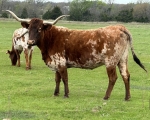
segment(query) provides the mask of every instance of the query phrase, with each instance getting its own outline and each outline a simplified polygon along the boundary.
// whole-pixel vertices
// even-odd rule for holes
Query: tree
[[[4,18],[8,18],[8,17],[7,13],[2,13],[1,17]]]
[[[108,6],[109,7],[105,9],[107,10],[105,10],[101,13],[100,18],[101,21],[106,21],[104,22],[108,21],[111,21],[112,19],[111,15],[110,15],[112,8]],[[106,5],[106,7],[107,7],[107,6]]]
[[[102,7],[103,11],[100,15],[100,20],[103,21],[109,21],[113,20],[113,16],[112,18],[111,14],[113,7],[114,3],[113,5],[114,0],[107,0],[107,4],[106,5]]]
[[[150,10],[150,4],[146,3],[141,3],[143,4],[136,4],[134,8],[134,14],[133,12],[134,20],[134,21],[139,22],[148,22],[150,18],[150,12],[149,14]]]
[[[62,15],[62,12],[58,6],[55,6],[50,13],[50,17],[51,19],[55,19],[61,15]]]
[[[10,1],[8,0],[0,0],[0,13],[4,8],[5,10],[5,6],[6,7],[8,2]]]
[[[96,0],[92,2],[90,8],[89,8],[91,15],[89,20],[92,21],[99,21],[101,17],[100,17],[103,13],[104,10],[103,9],[105,8],[106,4],[107,3],[105,3],[100,0]]]
[[[0,16],[5,16],[2,11],[7,9],[11,10],[18,16],[25,18],[29,17],[30,18],[36,17],[46,19],[54,19],[61,15],[65,13],[70,15],[70,20],[79,21],[121,21],[128,22],[132,21],[141,22],[149,22],[150,20],[150,5],[149,0],[137,0],[137,3],[132,3],[124,5],[125,4],[114,4],[114,0],[71,0],[71,2],[65,3],[56,3],[50,2],[47,0],[0,0]],[[13,17],[10,15],[8,15],[8,17]],[[131,11],[132,7],[133,9],[132,13]],[[24,7],[25,8],[27,9],[25,11]]]
[[[91,14],[89,10],[87,10],[83,13],[83,17],[82,20],[85,21],[89,21],[92,15]]]
[[[89,8],[90,8],[92,2],[91,1],[83,0],[73,0],[70,5],[70,11],[69,15],[70,13],[70,18],[71,20],[80,21],[84,20],[85,16],[84,16],[87,11],[89,15],[90,10],[89,12]]]
[[[120,12],[116,18],[117,21],[125,22],[129,22],[133,21],[133,9],[129,10],[124,10],[120,11]]]
[[[21,16],[21,18],[28,18],[28,16],[27,9],[25,8],[23,8]]]
[[[48,10],[43,14],[42,18],[45,19],[55,19],[61,15],[62,15],[62,13],[59,7],[57,6],[56,6],[51,10],[52,11]]]
[[[44,19],[50,19],[52,17],[50,16],[51,14],[50,10],[49,10],[45,12],[42,17]]]

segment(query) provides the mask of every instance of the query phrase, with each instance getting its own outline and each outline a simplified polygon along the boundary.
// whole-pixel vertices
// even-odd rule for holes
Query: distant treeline
[[[111,21],[130,22],[149,22],[150,20],[150,3],[144,3],[140,1],[141,2],[126,4],[115,4],[110,0],[106,3],[99,0],[92,1],[90,0],[73,0],[70,2],[65,3],[65,2],[60,3],[46,2],[46,0],[26,0],[22,1],[4,0],[0,0],[0,17],[6,17],[4,18],[12,17],[1,10],[3,10],[8,9],[12,11],[18,16],[22,18],[32,18],[36,17],[44,19],[54,19],[63,14],[68,14],[70,15],[69,20],[78,21]]]

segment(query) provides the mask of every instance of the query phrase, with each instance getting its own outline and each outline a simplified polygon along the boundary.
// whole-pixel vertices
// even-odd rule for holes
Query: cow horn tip
[[[71,15],[63,15],[63,17],[69,17]]]
[[[11,11],[9,10],[2,10],[3,12],[7,11]]]

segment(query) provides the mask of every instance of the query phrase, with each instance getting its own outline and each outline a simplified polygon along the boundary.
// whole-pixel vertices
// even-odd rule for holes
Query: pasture
[[[130,74],[131,94],[131,100],[127,102],[123,100],[125,91],[124,84],[120,75],[118,71],[118,78],[116,84],[108,101],[103,100],[108,83],[108,78],[106,72],[105,66],[100,67],[93,70],[88,70],[73,68],[68,69],[70,94],[68,99],[63,98],[64,90],[63,84],[61,81],[60,93],[59,97],[54,97],[53,95],[55,84],[54,78],[55,76],[54,72],[49,69],[42,60],[42,57],[39,49],[36,46],[33,52],[32,69],[27,71],[25,69],[25,61],[24,54],[21,55],[21,67],[11,66],[11,63],[6,51],[11,49],[12,42],[11,40],[13,32],[17,28],[21,27],[20,23],[19,23],[14,20],[0,20],[0,120],[7,118],[14,120],[79,120],[130,120],[128,119],[137,120],[145,120],[150,119],[150,24],[130,23],[123,23],[129,30],[132,33],[134,50],[136,54],[147,69],[148,73],[147,73],[136,64],[133,60],[130,52],[128,65]],[[118,24],[113,22],[111,23],[95,23],[73,22],[68,22],[60,21],[55,25],[58,25],[74,29],[89,29],[107,26],[107,25]]]

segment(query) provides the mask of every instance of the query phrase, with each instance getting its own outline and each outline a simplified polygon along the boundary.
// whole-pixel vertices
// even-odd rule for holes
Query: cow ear
[[[21,22],[22,27],[27,28],[28,30],[29,24],[25,22]]]
[[[50,29],[52,26],[52,25],[47,24],[43,24],[43,29],[46,30]]]

